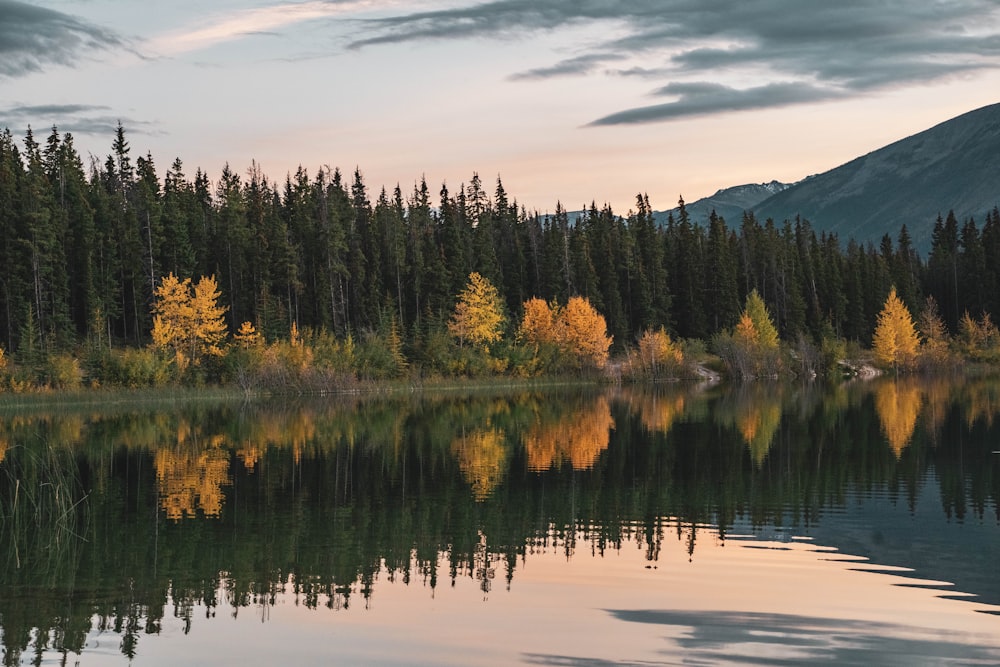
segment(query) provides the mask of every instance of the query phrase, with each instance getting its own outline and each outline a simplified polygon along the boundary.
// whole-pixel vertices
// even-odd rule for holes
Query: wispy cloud
[[[110,142],[120,121],[130,133],[158,134],[155,123],[112,115],[110,107],[99,105],[75,104],[45,104],[43,105],[15,105],[5,108],[0,108],[0,127],[8,128],[15,132],[24,131],[30,126],[37,135],[56,127],[60,133],[71,133],[75,135],[92,135],[108,137]]]
[[[50,65],[70,65],[94,52],[128,47],[125,40],[113,31],[86,22],[68,14],[12,0],[0,0],[0,77],[15,77],[41,71]]]
[[[159,36],[147,42],[146,49],[161,55],[175,55],[199,50],[252,35],[274,35],[284,28],[305,22],[320,19],[336,18],[371,10],[397,6],[402,3],[383,0],[308,0],[304,2],[285,3],[239,11],[212,19],[196,28],[184,29]]]
[[[738,110],[758,109],[844,98],[895,87],[935,81],[970,72],[1000,67],[1000,5],[994,0],[951,0],[945,3],[916,0],[850,1],[803,3],[799,0],[760,0],[741,2],[718,0],[495,0],[430,11],[410,11],[365,22],[367,31],[350,45],[356,48],[399,42],[480,38],[535,37],[540,33],[596,24],[608,25],[610,38],[580,47],[578,54],[545,67],[511,74],[510,79],[542,79],[558,76],[632,76],[660,82],[650,94],[675,98],[663,103],[632,107],[596,120],[591,125],[652,122]]]
[[[675,101],[624,110],[595,120],[590,125],[612,125],[663,121],[726,112],[779,107],[845,97],[846,93],[821,87],[787,83],[773,83],[750,88],[738,89],[715,83],[671,83],[660,89],[657,94],[676,97]]]
[[[605,67],[611,61],[625,59],[623,55],[612,53],[593,53],[566,59],[548,67],[539,68],[513,74],[508,78],[515,80],[546,79],[559,76],[590,74],[596,69]]]

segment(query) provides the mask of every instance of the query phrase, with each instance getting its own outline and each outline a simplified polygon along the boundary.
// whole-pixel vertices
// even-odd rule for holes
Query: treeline
[[[870,341],[877,317],[892,284],[912,313],[920,311],[927,295],[935,298],[946,327],[955,333],[964,313],[1000,315],[1000,211],[987,215],[981,231],[973,219],[960,224],[952,214],[936,222],[931,251],[925,262],[913,248],[906,228],[874,248],[814,231],[806,220],[760,222],[749,212],[735,225],[713,215],[706,227],[692,223],[683,205],[664,225],[656,223],[647,195],[637,196],[635,210],[622,215],[594,203],[572,219],[560,203],[551,215],[527,210],[506,192],[499,177],[490,193],[475,173],[467,184],[433,193],[424,179],[407,192],[398,187],[373,193],[358,169],[350,177],[326,167],[311,175],[302,167],[279,183],[270,180],[255,163],[241,176],[226,166],[214,184],[199,168],[191,178],[179,158],[161,176],[150,154],[133,160],[124,129],[119,125],[108,159],[85,166],[70,136],[53,129],[43,146],[29,129],[20,145],[8,129],[0,137],[0,346],[19,360],[92,346],[137,348],[151,342],[153,294],[165,276],[216,278],[230,333],[249,321],[268,342],[288,338],[293,328],[359,340],[369,333],[398,336],[410,360],[432,354],[429,341],[446,329],[457,297],[474,271],[498,288],[513,325],[521,320],[524,303],[534,297],[561,304],[580,295],[604,316],[618,353],[634,345],[643,332],[663,327],[674,338],[706,340],[737,325],[746,297],[757,290],[783,339]]]

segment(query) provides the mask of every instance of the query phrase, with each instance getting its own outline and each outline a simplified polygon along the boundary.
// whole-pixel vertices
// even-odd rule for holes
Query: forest
[[[278,183],[253,164],[241,176],[227,165],[214,183],[200,168],[190,177],[179,157],[160,175],[151,154],[133,159],[124,128],[119,125],[106,160],[84,164],[70,134],[53,129],[42,145],[29,129],[20,141],[7,129],[0,136],[0,362],[4,388],[155,385],[181,381],[308,385],[303,369],[325,369],[319,384],[362,378],[507,374],[526,376],[585,369],[587,361],[566,352],[582,344],[528,335],[532,303],[569,328],[576,308],[583,313],[599,344],[607,343],[612,360],[642,359],[641,343],[681,359],[681,351],[725,355],[754,299],[760,299],[784,349],[796,349],[796,359],[842,356],[850,349],[868,350],[892,288],[916,320],[922,339],[988,362],[1000,357],[1000,337],[993,323],[1000,312],[1000,213],[995,208],[981,223],[928,211],[935,218],[932,247],[925,259],[914,249],[906,226],[874,247],[814,230],[807,220],[759,221],[749,212],[736,222],[713,215],[706,227],[692,222],[681,199],[678,214],[658,225],[647,195],[638,194],[634,209],[622,214],[592,202],[573,215],[558,201],[552,214],[528,210],[506,191],[499,176],[489,192],[477,173],[467,183],[433,192],[424,178],[410,188],[370,189],[359,167],[349,177],[338,169],[298,170]],[[214,341],[186,356],[165,331],[164,291],[169,282],[187,309],[183,289],[202,287],[217,326]],[[456,317],[476,275],[497,302],[496,336],[469,342],[456,327]]]

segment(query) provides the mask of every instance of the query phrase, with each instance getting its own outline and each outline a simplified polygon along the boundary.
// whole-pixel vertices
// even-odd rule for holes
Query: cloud
[[[88,23],[64,13],[11,0],[0,0],[0,77],[15,77],[41,71],[50,65],[72,65],[81,58],[93,52],[127,47],[124,40],[112,31]]]
[[[546,79],[558,76],[589,74],[597,68],[603,66],[610,61],[621,59],[625,57],[617,54],[594,53],[563,60],[553,66],[533,69],[511,75],[509,80],[521,80]]]
[[[994,0],[955,0],[929,3],[918,0],[885,0],[875,3],[858,0],[804,3],[799,0],[758,0],[750,3],[719,0],[497,0],[429,11],[413,11],[364,21],[365,31],[350,45],[355,48],[423,40],[539,38],[540,34],[582,26],[601,26],[609,37],[578,46],[578,54],[550,65],[510,75],[512,80],[541,79],[558,76],[631,76],[661,83],[651,94],[676,96],[676,101],[624,110],[594,121],[591,125],[650,122],[726,111],[758,109],[849,97],[901,86],[927,83],[962,74],[1000,67],[1000,5]]]
[[[109,138],[109,146],[120,121],[129,133],[152,134],[159,134],[154,123],[112,115],[110,107],[98,105],[74,104],[47,104],[43,105],[16,105],[0,110],[0,127],[5,127],[15,131],[26,130],[30,125],[37,137],[43,132],[47,135],[51,127],[56,127],[61,134],[70,133],[74,135],[95,135]]]
[[[393,6],[400,3],[383,0],[307,0],[303,2],[282,3],[235,12],[199,22],[198,27],[185,29],[162,35],[149,41],[145,46],[155,53],[173,55],[200,50],[219,44],[254,35],[276,36],[282,28],[319,19],[342,18],[347,15]]]
[[[698,83],[671,83],[658,90],[657,94],[676,96],[677,101],[634,108],[614,113],[590,122],[591,126],[647,123],[736,111],[781,107],[829,100],[844,97],[845,93],[820,87],[789,83],[775,83],[744,89],[738,89],[714,83],[702,82]]]

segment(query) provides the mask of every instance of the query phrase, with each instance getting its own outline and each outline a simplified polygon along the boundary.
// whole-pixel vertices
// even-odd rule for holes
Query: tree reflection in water
[[[498,575],[510,586],[517,569],[539,552],[604,554],[634,543],[655,566],[665,539],[682,540],[689,557],[697,561],[696,540],[707,529],[723,543],[733,526],[818,528],[854,494],[886,493],[913,508],[927,485],[939,485],[943,516],[962,520],[996,514],[1000,475],[991,452],[996,446],[997,384],[988,381],[951,385],[940,379],[925,384],[892,380],[834,388],[757,385],[729,390],[671,387],[650,391],[632,387],[588,391],[355,399],[281,406],[197,403],[167,411],[122,407],[115,411],[21,412],[0,420],[0,495],[5,565],[0,566],[0,600],[5,664],[18,664],[24,651],[79,653],[95,627],[121,634],[123,654],[135,655],[141,635],[158,632],[167,613],[182,619],[189,630],[197,607],[212,613],[222,604],[265,611],[283,594],[307,608],[346,609],[359,597],[367,604],[376,586],[417,583],[433,593],[441,580],[476,580],[485,599]],[[984,598],[1000,602],[1000,588],[974,572],[989,569],[970,559],[991,557],[955,544],[935,559],[965,577]]]

